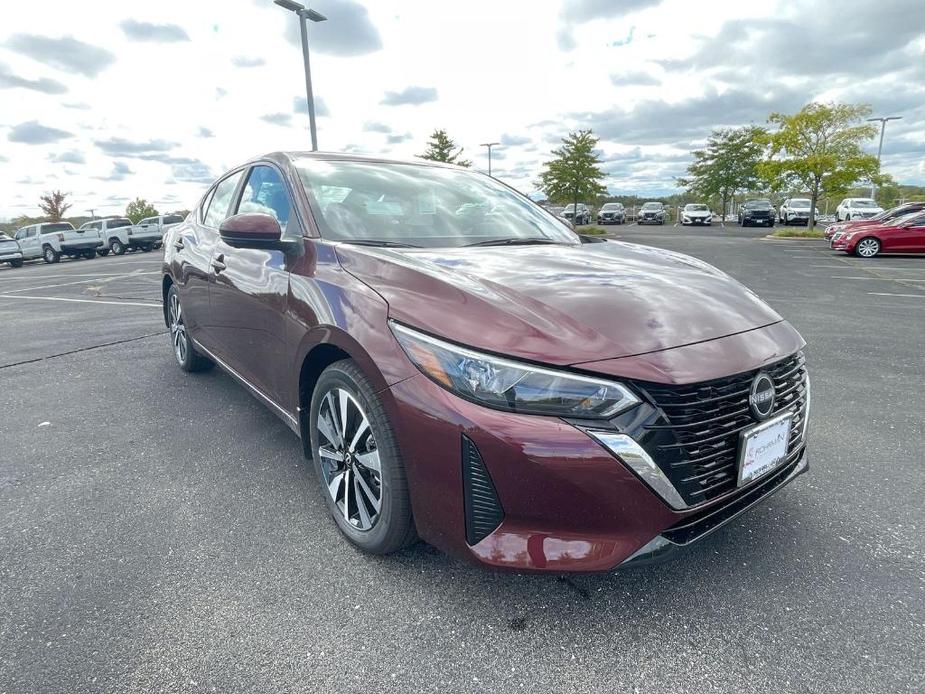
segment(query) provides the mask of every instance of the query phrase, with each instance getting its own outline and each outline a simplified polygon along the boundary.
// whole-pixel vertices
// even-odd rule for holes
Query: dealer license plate
[[[792,422],[792,413],[788,412],[740,433],[738,469],[738,486],[745,485],[780,466],[786,460]]]

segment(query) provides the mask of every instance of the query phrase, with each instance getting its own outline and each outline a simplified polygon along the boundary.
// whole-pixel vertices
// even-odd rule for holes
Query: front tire
[[[167,323],[170,330],[171,341],[175,357],[181,369],[188,372],[195,372],[207,370],[213,367],[214,363],[195,349],[187,330],[178,291],[175,285],[171,285],[167,295]]]
[[[866,237],[858,242],[855,247],[855,253],[858,257],[865,258],[872,258],[879,254],[881,249],[881,245],[878,239],[871,237]]]
[[[312,396],[308,422],[313,462],[325,501],[338,528],[349,541],[364,551],[373,554],[389,554],[412,544],[416,538],[404,466],[393,429],[369,379],[352,360],[342,360],[327,367],[319,378]]]
[[[97,252],[97,253],[100,257],[104,257],[108,255],[110,251],[108,250],[110,249],[103,249],[95,251]]]

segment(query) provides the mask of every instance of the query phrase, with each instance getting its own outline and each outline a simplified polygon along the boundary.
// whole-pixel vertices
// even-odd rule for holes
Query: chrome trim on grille
[[[676,510],[681,510],[689,508],[680,495],[662,471],[640,445],[630,436],[609,431],[597,430],[584,430],[627,465],[654,491],[667,503]]]

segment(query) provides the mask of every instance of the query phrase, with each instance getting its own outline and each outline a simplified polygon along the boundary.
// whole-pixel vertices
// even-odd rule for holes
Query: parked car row
[[[882,212],[870,219],[861,219],[830,225],[824,232],[833,250],[838,250],[864,258],[872,258],[882,253],[925,253],[925,201],[907,203]]]
[[[150,251],[161,246],[164,232],[183,221],[183,217],[179,215],[160,215],[141,220],[138,224],[134,224],[127,218],[118,217],[94,220],[84,224],[77,230],[70,222],[47,222],[25,226],[16,231],[14,238],[0,237],[0,262],[5,262],[15,267],[20,267],[24,261],[42,258],[47,263],[57,263],[62,256],[92,259],[97,255],[104,256],[111,252],[115,255],[122,255],[128,250]]]

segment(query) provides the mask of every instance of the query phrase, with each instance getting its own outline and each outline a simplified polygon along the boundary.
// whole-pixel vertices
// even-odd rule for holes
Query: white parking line
[[[4,294],[0,294],[0,300],[5,299],[17,299],[32,300],[55,301],[81,303],[106,304],[125,306],[137,306],[158,308],[162,309],[162,304],[122,301],[113,301],[52,297],[31,296]]]
[[[838,275],[839,276],[831,276],[830,279],[859,280],[872,281],[884,281],[907,282],[925,282],[925,279],[896,278],[888,277],[862,277]]]
[[[925,298],[925,294],[912,294],[890,293],[872,292],[868,292],[869,295],[880,296],[900,297],[917,298]]]
[[[161,273],[148,272],[144,272],[138,270],[128,273],[117,274],[105,276],[96,276],[90,279],[78,280],[71,282],[67,282],[54,284],[0,291],[0,295],[6,295],[24,291],[30,291],[67,286],[97,282],[106,283],[121,279],[138,277],[144,275],[156,275]]]

